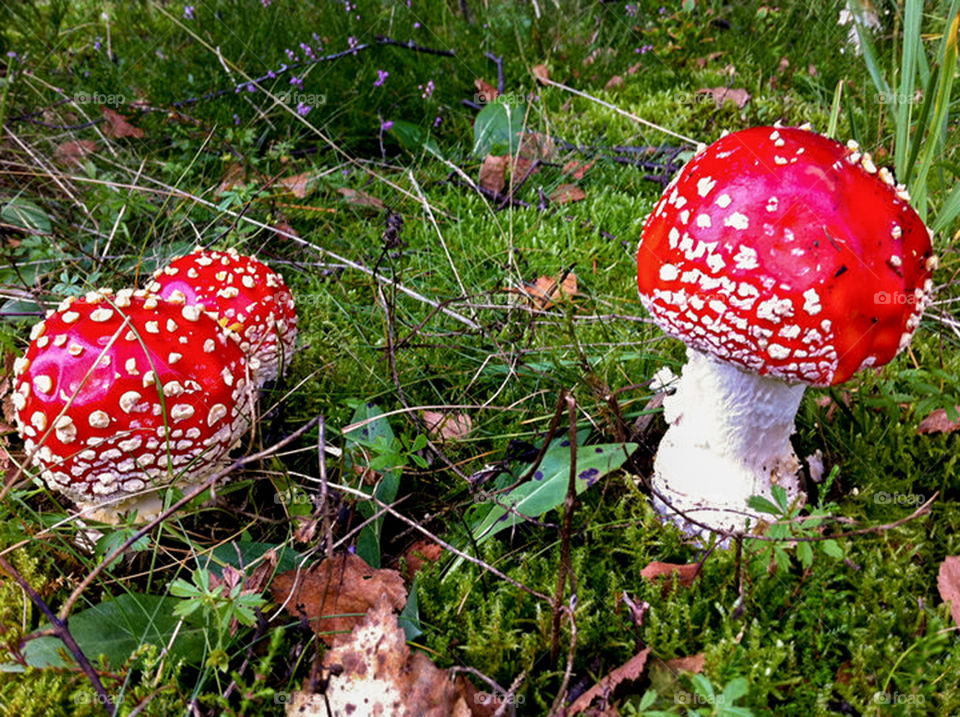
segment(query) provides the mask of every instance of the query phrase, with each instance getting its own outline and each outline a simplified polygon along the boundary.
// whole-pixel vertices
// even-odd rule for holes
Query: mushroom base
[[[740,529],[757,522],[760,516],[748,506],[748,499],[755,494],[772,500],[772,485],[780,485],[785,489],[789,500],[804,499],[798,475],[799,461],[790,443],[795,416],[806,386],[747,372],[694,349],[688,348],[688,362],[684,368],[675,393],[664,398],[664,414],[669,427],[660,444],[654,465],[653,488],[662,498],[654,496],[654,507],[678,522],[686,532],[706,537],[710,532]],[[678,511],[707,526],[703,528],[678,515]]]
[[[138,524],[149,522],[158,516],[163,510],[163,501],[164,489],[150,491],[146,491],[112,502],[107,502],[99,504],[76,504],[85,520],[100,522],[115,525],[122,523],[121,517],[126,514],[131,514],[136,510],[136,518],[134,522]]]

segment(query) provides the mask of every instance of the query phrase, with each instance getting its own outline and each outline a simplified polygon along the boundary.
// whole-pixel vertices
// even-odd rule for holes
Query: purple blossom
[[[265,8],[271,5],[272,0],[261,0],[262,6]]]
[[[194,19],[194,6],[190,5],[186,5],[183,10],[183,14],[184,18],[190,20]]]
[[[355,49],[359,44],[357,38],[353,36],[349,36],[348,39],[348,44],[350,49]]]
[[[235,112],[233,115],[233,117],[235,125],[240,125],[241,121],[239,117]]]
[[[413,24],[413,28],[415,29],[419,29],[421,27],[421,23],[418,21]]]
[[[394,122],[391,120],[387,120],[389,121],[382,122],[380,128],[381,133],[388,131],[394,126]]]
[[[377,73],[378,77],[377,78],[373,85],[375,87],[379,87],[383,86],[386,79],[390,73],[387,71],[377,69]]]
[[[303,90],[303,80],[293,75],[290,80],[290,84],[297,87],[298,89]]]
[[[435,128],[439,127],[442,122],[442,117],[438,115],[435,119],[433,123],[433,127]]]
[[[273,70],[269,70],[267,74],[267,77],[271,79],[275,79],[276,78],[276,74]]]
[[[298,115],[302,116],[306,116],[312,110],[311,106],[305,104],[304,102],[300,101],[297,106],[296,110]]]
[[[422,93],[422,98],[426,99],[432,96],[435,86],[433,81],[429,80],[425,85],[418,85],[418,89],[420,89]]]
[[[96,36],[94,44],[93,42],[93,49],[97,51],[101,51],[101,45],[102,39],[100,36]]]
[[[6,53],[7,57],[14,60],[18,60],[19,58],[18,54],[14,51],[11,50]]]
[[[636,54],[645,54],[650,51],[654,49],[652,45],[647,44],[640,47],[634,50]]]

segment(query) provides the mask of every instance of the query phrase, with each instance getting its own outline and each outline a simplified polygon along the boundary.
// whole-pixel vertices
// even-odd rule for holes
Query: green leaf
[[[571,453],[569,445],[556,444],[546,452],[532,479],[521,485],[508,494],[502,494],[497,497],[501,503],[514,506],[519,513],[531,517],[536,517],[563,504],[567,493],[570,469]],[[636,448],[636,444],[622,444],[616,443],[590,446],[579,446],[577,456],[575,490],[579,494],[609,473],[619,468]],[[482,521],[472,529],[478,545],[501,531],[517,524],[519,518],[491,500],[491,508]]]
[[[523,129],[525,110],[522,106],[515,106],[505,102],[493,102],[485,106],[478,114],[474,123],[474,140],[473,153],[478,156],[512,154],[516,152]]]
[[[420,576],[416,576],[410,590],[407,601],[401,613],[398,618],[398,624],[403,628],[406,640],[411,641],[415,639],[423,633],[422,624],[420,620],[417,596],[417,582]]]
[[[9,201],[0,211],[0,218],[6,223],[24,229],[45,234],[51,233],[51,223],[47,214],[36,205],[20,198]]]
[[[124,664],[133,652],[145,643],[151,643],[162,649],[167,646],[179,624],[176,638],[169,648],[174,659],[182,658],[192,663],[201,660],[204,644],[203,629],[187,623],[180,626],[180,619],[174,615],[174,609],[184,601],[169,597],[131,593],[126,593],[75,614],[69,618],[69,630],[86,656],[92,661],[103,655],[107,663],[103,668],[115,669]],[[24,651],[28,664],[37,667],[64,667],[72,663],[65,662],[60,653],[65,650],[62,642],[56,637],[44,637],[27,642]],[[39,629],[47,629],[51,626],[45,623]]]
[[[805,568],[809,568],[813,561],[813,550],[809,542],[799,542],[797,545],[797,556],[802,566]]]
[[[782,510],[764,497],[755,495],[750,497],[748,500],[748,506],[753,509],[761,512],[779,516],[782,514]]]
[[[723,691],[723,695],[725,704],[731,704],[748,694],[749,689],[749,683],[747,679],[743,677],[737,677],[729,682]]]
[[[436,143],[423,128],[415,124],[401,120],[395,120],[388,132],[394,136],[402,147],[413,153],[419,153],[422,149],[438,158],[443,159],[443,154]]]
[[[822,541],[821,546],[824,553],[830,557],[837,559],[840,559],[844,557],[844,553],[842,547],[835,540],[830,539]]]

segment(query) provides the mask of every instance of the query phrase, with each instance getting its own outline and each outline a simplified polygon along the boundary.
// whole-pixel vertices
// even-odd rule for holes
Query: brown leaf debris
[[[937,579],[939,593],[943,600],[950,603],[951,614],[955,623],[960,627],[960,556],[946,556],[940,566]]]

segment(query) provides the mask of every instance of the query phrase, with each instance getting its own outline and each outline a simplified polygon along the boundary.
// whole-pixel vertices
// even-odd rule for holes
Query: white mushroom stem
[[[664,398],[664,414],[669,427],[660,444],[654,466],[653,486],[674,507],[698,521],[718,530],[743,527],[746,521],[755,522],[759,514],[748,506],[748,499],[755,494],[772,500],[772,485],[781,485],[792,502],[800,493],[797,472],[800,464],[790,442],[795,417],[806,385],[757,375],[688,347],[688,362],[684,367],[675,393]],[[655,507],[668,514],[676,514],[656,498]],[[701,533],[701,529],[688,525],[690,532]]]

